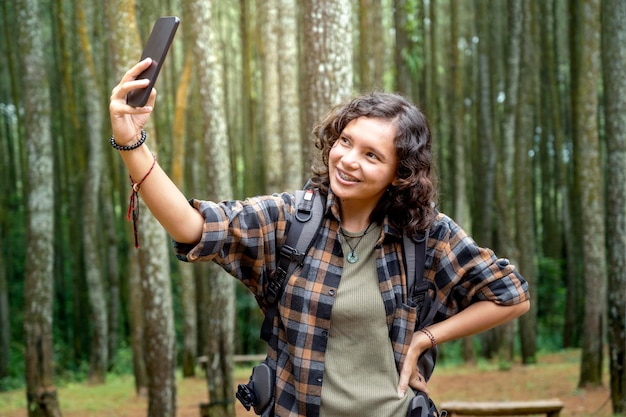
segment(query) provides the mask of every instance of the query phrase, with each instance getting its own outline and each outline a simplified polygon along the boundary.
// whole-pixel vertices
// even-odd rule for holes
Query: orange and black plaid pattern
[[[291,276],[279,304],[279,315],[275,319],[266,362],[275,372],[274,401],[263,415],[287,417],[319,416],[321,390],[324,376],[324,358],[331,321],[332,306],[340,281],[344,260],[337,234],[339,225],[337,208],[332,194],[328,196],[326,216],[302,267]],[[262,309],[266,306],[264,295],[268,280],[276,267],[278,249],[285,239],[289,221],[294,211],[294,195],[283,193],[240,201],[212,202],[191,200],[191,204],[203,214],[205,222],[201,243],[193,247],[174,243],[178,259],[191,262],[214,261],[239,280],[253,293]],[[440,213],[430,231],[424,276],[435,283],[440,305],[435,321],[443,320],[478,300],[490,300],[500,304],[516,304],[529,298],[527,284],[506,259],[498,259],[490,250],[481,248],[450,218]],[[406,303],[406,279],[402,260],[401,237],[385,220],[377,246],[377,272],[387,316],[388,329],[398,369],[400,369],[415,327],[415,307]]]

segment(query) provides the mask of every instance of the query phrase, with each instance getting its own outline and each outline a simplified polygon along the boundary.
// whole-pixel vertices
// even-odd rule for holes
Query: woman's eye
[[[378,159],[378,156],[375,154],[371,152],[369,152],[365,155],[369,158],[372,159]]]

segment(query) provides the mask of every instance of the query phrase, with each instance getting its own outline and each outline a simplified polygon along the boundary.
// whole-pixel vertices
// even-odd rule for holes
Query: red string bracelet
[[[151,167],[145,175],[139,182],[135,183],[130,175],[129,176],[131,183],[131,192],[129,200],[129,205],[127,215],[127,220],[130,221],[131,219],[131,215],[132,213],[133,228],[135,248],[139,248],[138,230],[137,227],[139,219],[139,213],[138,192],[141,185],[149,175],[152,171],[155,166],[156,162],[156,156],[153,152],[153,161]]]

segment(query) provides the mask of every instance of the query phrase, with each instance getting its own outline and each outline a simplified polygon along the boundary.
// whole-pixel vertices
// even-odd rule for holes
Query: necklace
[[[364,232],[359,236],[349,236],[345,234],[343,229],[341,226],[339,231],[346,241],[351,250],[349,254],[348,254],[346,258],[349,263],[355,263],[359,260],[359,256],[356,252],[356,249],[363,238],[369,231],[371,226],[372,226],[373,222],[368,225],[368,226]],[[350,243],[350,239],[358,237],[358,240],[354,246],[354,248]]]

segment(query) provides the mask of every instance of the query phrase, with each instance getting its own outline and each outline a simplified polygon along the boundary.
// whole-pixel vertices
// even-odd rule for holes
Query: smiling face
[[[323,195],[332,190],[338,204],[341,225],[344,229],[357,232],[365,229],[371,221],[382,222],[388,220],[389,224],[398,231],[404,230],[411,237],[431,226],[436,214],[433,203],[437,197],[432,170],[431,136],[428,122],[424,114],[413,104],[401,95],[381,92],[372,92],[355,97],[332,109],[314,128],[315,146],[320,152],[312,167],[311,185],[318,188]],[[382,156],[377,160],[377,152]]]
[[[349,213],[371,213],[386,190],[396,179],[398,160],[394,140],[396,133],[396,127],[390,120],[366,117],[359,117],[348,123],[330,150],[328,164],[331,189],[341,202],[342,219]]]

